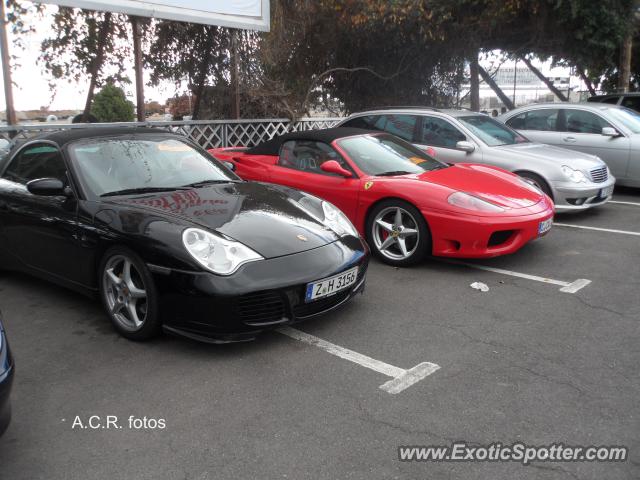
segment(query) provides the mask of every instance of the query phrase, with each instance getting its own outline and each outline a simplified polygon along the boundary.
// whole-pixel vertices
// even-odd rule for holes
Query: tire
[[[553,195],[551,190],[547,182],[540,176],[534,173],[530,172],[514,172],[522,178],[526,179],[532,182],[541,190],[553,200]]]
[[[413,265],[423,260],[425,256],[431,253],[431,235],[425,219],[415,206],[405,201],[394,199],[389,199],[381,202],[372,209],[367,218],[366,225],[366,238],[369,245],[375,255],[384,262],[393,266],[402,267]],[[397,211],[401,212],[401,225],[397,224]],[[400,239],[404,239],[404,251],[401,244]],[[413,232],[407,235],[409,229]]]
[[[161,330],[161,323],[159,311],[159,298],[154,280],[146,265],[136,253],[126,247],[116,246],[106,251],[101,262],[98,274],[98,280],[100,295],[105,310],[116,330],[125,338],[136,341],[144,341],[158,335]],[[129,275],[125,274],[128,263]]]

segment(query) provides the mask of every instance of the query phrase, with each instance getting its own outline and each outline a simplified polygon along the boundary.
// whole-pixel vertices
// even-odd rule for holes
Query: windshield
[[[612,118],[635,134],[640,133],[640,113],[636,112],[633,110],[625,108],[610,108],[608,111]]]
[[[70,156],[84,184],[95,196],[147,190],[178,189],[192,184],[221,181],[238,181],[236,176],[216,164],[208,157],[186,143],[174,138],[161,137],[147,138],[113,138],[97,139],[86,142],[72,144],[69,149]]]
[[[487,116],[481,115],[475,116],[461,116],[456,119],[459,121],[486,144],[490,146],[495,146],[510,145],[528,142],[528,139],[505,125]]]
[[[371,175],[384,175],[420,173],[440,168],[446,168],[446,164],[441,163],[407,142],[388,134],[366,135],[345,138],[338,141],[338,145],[343,149],[357,166],[364,172]]]

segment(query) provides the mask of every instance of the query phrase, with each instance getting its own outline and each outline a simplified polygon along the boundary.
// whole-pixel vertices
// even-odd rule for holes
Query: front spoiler
[[[250,342],[255,340],[260,334],[266,331],[275,329],[281,326],[296,324],[319,315],[323,315],[332,311],[337,310],[348,303],[357,294],[363,294],[365,289],[366,279],[364,279],[359,283],[353,287],[349,295],[339,303],[327,309],[317,313],[303,317],[299,317],[293,320],[287,319],[283,321],[273,323],[252,331],[246,331],[234,333],[213,333],[209,332],[205,333],[193,331],[169,325],[163,325],[163,331],[168,334],[178,336],[205,343],[214,344],[224,344]]]
[[[283,257],[248,263],[239,269],[235,274],[225,277],[204,272],[187,272],[152,266],[160,299],[163,325],[166,332],[212,343],[226,343],[252,340],[262,331],[297,322],[332,310],[346,303],[364,288],[369,258],[369,249],[359,238],[349,237],[322,247]],[[354,285],[333,295],[307,304],[304,299],[307,284],[348,270],[358,266],[358,277]]]
[[[552,183],[551,186],[554,195],[555,209],[557,213],[578,212],[583,211],[606,204],[612,198],[613,194],[603,198],[599,198],[599,192],[603,189],[615,186],[616,178],[610,175],[606,182],[598,183],[590,183],[586,185],[569,184],[565,182],[559,183]],[[570,200],[580,199],[584,202],[580,205],[573,205]]]

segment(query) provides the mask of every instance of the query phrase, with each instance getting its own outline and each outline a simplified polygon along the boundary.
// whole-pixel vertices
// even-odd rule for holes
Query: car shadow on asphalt
[[[90,337],[107,342],[128,345],[137,343],[122,338],[113,328],[98,298],[91,298],[74,291],[21,272],[0,272],[0,311],[3,305],[3,294],[7,294],[7,290],[11,289],[14,296],[15,290],[30,292],[24,300],[25,315],[35,312],[38,316],[44,311],[55,314],[56,329],[76,337],[81,342]],[[227,343],[212,343],[202,342],[175,335],[164,333],[155,338],[138,344],[142,350],[157,349],[169,355],[187,355],[192,358],[200,356],[210,360],[212,356],[220,359],[237,357],[260,352],[271,348],[281,343],[286,338],[276,332],[266,331],[257,335],[254,341]],[[329,324],[341,322],[341,316],[352,308],[352,301],[335,311],[291,325],[295,327],[306,325],[312,326],[318,322]],[[28,324],[21,328],[31,328]],[[10,282],[10,286],[3,283]]]
[[[609,217],[610,213],[607,209],[599,208],[591,208],[586,210],[577,212],[556,212],[555,216],[554,221],[560,223],[575,223],[574,221],[600,219]]]
[[[640,188],[627,187],[623,186],[616,186],[614,192],[614,196],[617,195],[623,195],[627,196],[636,197],[637,200],[640,200]],[[615,197],[614,200],[618,200]]]

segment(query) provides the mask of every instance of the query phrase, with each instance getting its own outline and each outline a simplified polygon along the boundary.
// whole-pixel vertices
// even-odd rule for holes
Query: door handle
[[[563,138],[563,141],[569,143],[574,143],[576,142],[576,138],[572,136],[568,136]]]

